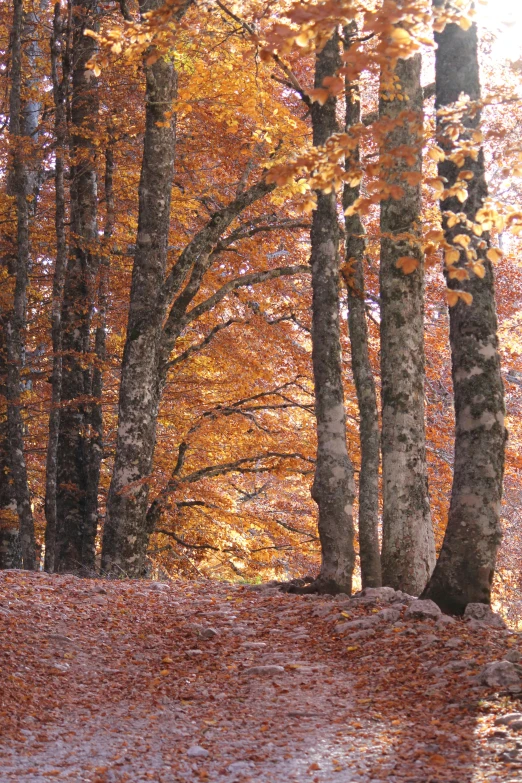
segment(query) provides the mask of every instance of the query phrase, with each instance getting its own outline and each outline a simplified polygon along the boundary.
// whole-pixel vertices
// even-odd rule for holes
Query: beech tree
[[[98,486],[96,478],[100,456],[98,446],[90,432],[92,407],[97,404],[92,399],[92,321],[99,261],[98,250],[97,192],[98,182],[95,135],[97,131],[99,100],[96,78],[85,68],[95,51],[95,39],[84,34],[96,26],[98,10],[92,0],[75,0],[71,6],[70,25],[71,86],[70,101],[70,152],[71,156],[70,183],[70,242],[64,281],[60,320],[62,363],[60,397],[61,401],[56,462],[56,507],[57,523],[54,546],[54,567],[58,572],[94,567],[94,544],[97,527],[97,500]],[[58,278],[57,287],[62,287]]]
[[[503,385],[500,373],[493,271],[491,261],[497,255],[490,242],[491,216],[486,205],[487,191],[484,160],[479,133],[481,124],[477,29],[474,23],[467,30],[456,24],[447,24],[436,36],[436,83],[437,139],[441,149],[439,173],[445,180],[446,189],[441,202],[449,292],[450,316],[450,337],[455,414],[455,457],[450,509],[444,540],[434,573],[424,592],[424,596],[433,599],[447,612],[462,614],[468,602],[490,603],[492,582],[501,535],[500,520],[506,435]],[[467,193],[458,192],[467,182]],[[443,3],[435,2],[436,8],[445,8]]]
[[[435,565],[435,550],[429,503],[425,446],[424,399],[424,284],[423,255],[420,240],[423,113],[423,95],[421,83],[421,55],[415,55],[407,59],[399,58],[394,68],[384,67],[381,78],[379,111],[383,130],[380,162],[390,196],[381,202],[380,223],[381,233],[380,278],[382,412],[383,518],[383,583],[416,595],[421,592]],[[394,194],[393,187],[398,187],[402,194]]]
[[[311,237],[312,299],[312,356],[315,390],[317,429],[317,460],[312,493],[319,512],[318,526],[322,553],[320,573],[314,587],[321,592],[351,592],[355,555],[353,541],[353,505],[355,490],[352,465],[346,446],[346,422],[341,362],[339,300],[339,237],[336,194],[333,186],[329,192],[317,192],[317,208],[313,211]],[[338,130],[335,98],[329,97],[323,105],[315,101],[311,108],[314,146],[323,145]],[[316,57],[314,88],[321,88],[325,78],[334,77],[340,66],[340,37],[336,31]]]
[[[361,580],[363,588],[382,586],[382,576],[378,527],[379,523],[379,492],[380,436],[376,389],[369,353],[365,295],[364,269],[366,248],[365,231],[359,214],[345,215],[345,245],[346,263],[342,271],[346,283],[348,298],[348,322],[352,371],[356,390],[360,421],[359,425],[361,461],[359,480],[359,507],[358,520]],[[345,93],[345,131],[349,130],[361,121],[360,101],[361,97],[357,83],[353,84],[347,81]],[[343,207],[346,212],[360,196],[360,187],[345,183],[343,190]],[[357,28],[353,25],[344,30],[344,49],[348,50],[351,42],[357,33]],[[358,162],[359,152],[358,146],[352,154]]]
[[[36,563],[36,555],[33,518],[25,457],[24,428],[21,410],[21,397],[23,389],[22,374],[25,352],[25,333],[27,314],[27,293],[30,258],[30,234],[31,200],[35,199],[36,177],[31,152],[33,139],[38,123],[39,108],[23,97],[23,91],[29,87],[24,66],[23,36],[29,33],[32,26],[25,15],[22,0],[14,0],[11,42],[11,84],[9,106],[9,132],[12,145],[8,187],[15,203],[16,228],[11,257],[8,263],[8,272],[12,277],[12,298],[3,325],[5,329],[5,357],[7,413],[8,460],[20,525],[20,543],[23,564],[26,569],[34,570]]]

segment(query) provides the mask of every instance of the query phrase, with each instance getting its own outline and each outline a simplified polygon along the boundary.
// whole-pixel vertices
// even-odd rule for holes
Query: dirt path
[[[0,781],[31,783],[53,779],[95,783],[213,781],[350,783],[521,782],[517,731],[494,725],[494,718],[521,706],[508,697],[493,695],[477,683],[476,675],[485,662],[501,658],[505,650],[519,645],[519,638],[494,629],[471,630],[462,622],[454,624],[400,620],[353,640],[334,633],[342,613],[362,618],[382,607],[349,608],[345,601],[291,596],[220,584],[114,582],[4,571],[0,575]]]

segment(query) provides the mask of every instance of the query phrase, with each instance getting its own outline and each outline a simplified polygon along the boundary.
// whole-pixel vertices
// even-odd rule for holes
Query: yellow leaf
[[[488,259],[493,263],[497,263],[502,257],[502,253],[499,249],[495,248],[490,248],[487,252],[486,254]]]
[[[460,252],[456,248],[450,247],[445,250],[445,262],[448,267],[455,263],[459,261],[460,257]]]
[[[352,645],[354,646],[349,646],[346,648],[347,652],[351,652],[356,650],[360,647],[357,645]]]
[[[419,265],[419,260],[413,257],[407,256],[403,256],[398,259],[396,263],[396,267],[402,270],[404,274],[410,274],[415,271]]]
[[[467,200],[468,194],[467,190],[463,188],[458,188],[460,189],[457,189],[455,194],[458,200],[462,203]]]
[[[411,37],[409,33],[405,30],[397,27],[390,33],[390,37],[393,42],[402,45],[408,45],[411,41]]]
[[[428,152],[428,157],[432,160],[437,162],[445,160],[445,153],[441,148],[437,147],[432,147]]]
[[[306,47],[308,44],[309,40],[309,36],[307,32],[302,32],[302,33],[298,35],[295,39],[296,44],[300,47]]]
[[[467,17],[462,17],[459,21],[459,25],[461,29],[465,31],[469,30],[472,25],[472,20]]]
[[[170,670],[168,669],[163,669],[165,670],[161,670],[160,673],[161,676],[165,676],[169,674],[170,672]]]
[[[459,292],[450,289],[446,289],[446,299],[449,306],[452,307],[457,304],[459,297]]]
[[[473,171],[467,170],[463,170],[459,172],[458,179],[463,180],[469,180],[473,179],[474,175]]]
[[[466,269],[462,268],[452,268],[448,275],[450,279],[456,279],[460,281],[467,279],[469,279],[469,275]]]
[[[451,213],[447,219],[447,224],[448,228],[452,228],[460,222],[459,218],[454,214],[456,213]]]
[[[98,64],[95,64],[92,70],[95,77],[99,77],[101,74],[101,69]]]
[[[462,291],[459,291],[459,296],[467,305],[471,305],[473,300],[473,297],[471,293]]]
[[[485,274],[485,270],[484,266],[480,263],[477,263],[473,265],[473,271],[480,279],[484,278]]]
[[[460,245],[466,249],[469,245],[471,240],[469,235],[462,234],[458,234],[453,238],[453,242]]]
[[[167,656],[165,656],[162,660],[163,663],[173,663],[173,659],[171,657]]]

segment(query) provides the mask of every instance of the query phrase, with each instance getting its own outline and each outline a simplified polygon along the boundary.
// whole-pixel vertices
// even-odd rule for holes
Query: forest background
[[[256,173],[300,154],[311,142],[310,111],[299,90],[313,96],[314,57],[303,41],[282,60],[264,54],[252,31],[271,30],[280,4],[247,3],[228,7],[217,4],[189,7],[177,23],[162,33],[169,60],[177,72],[177,94],[168,96],[171,108],[155,125],[176,134],[176,156],[168,241],[167,269],[208,232],[213,220],[234,202],[238,209],[207,255],[212,261],[183,289],[160,409],[153,468],[146,476],[155,528],[148,552],[150,573],[233,579],[289,578],[316,572],[320,556],[315,505],[310,496],[316,446],[311,359],[310,216],[314,203],[308,178],[296,176],[274,189],[252,194]],[[57,410],[89,446],[97,491],[89,512],[99,536],[113,472],[121,365],[125,342],[138,219],[138,192],[145,126],[145,85],[142,54],[150,41],[140,38],[137,7],[124,3],[98,5],[91,30],[115,30],[108,43],[70,31],[71,14],[81,8],[87,26],[90,4],[25,6],[21,59],[21,95],[33,127],[13,144],[13,32],[18,3],[0,21],[1,74],[3,78],[1,151],[5,186],[1,193],[2,253],[7,260],[21,237],[15,236],[14,159],[24,160],[30,173],[27,219],[27,308],[20,331],[19,396],[16,404],[27,472],[27,518],[32,517],[38,546],[43,547],[49,530],[50,463]],[[520,406],[521,402],[519,238],[517,217],[507,229],[499,217],[491,233],[499,251],[495,268],[500,345],[509,429],[504,487],[503,537],[495,584],[495,600],[516,622],[522,613],[517,596],[520,590]],[[454,428],[446,294],[439,249],[428,245],[425,304],[427,453],[432,520],[438,549],[446,526],[452,474]],[[505,48],[489,16],[480,36],[483,95],[483,133],[492,209],[513,215],[520,196],[520,51]],[[365,298],[371,365],[379,388],[379,198],[363,214],[366,232]],[[422,227],[427,238],[439,223],[433,100],[426,98]],[[360,467],[359,414],[351,370],[345,291],[343,287],[342,338],[348,446],[358,480]],[[361,108],[368,132],[361,142],[361,154],[366,161],[377,155],[378,135],[372,135],[378,96],[378,74],[370,66],[361,78]],[[54,398],[53,376],[71,356],[83,376],[70,404]],[[66,350],[57,341],[68,295],[86,317],[87,336],[72,335]],[[9,532],[15,529],[11,485],[4,447],[2,526]],[[91,278],[65,284],[65,261],[75,246]],[[2,266],[2,309],[9,314],[19,279],[6,262]],[[71,93],[75,72],[88,96],[79,134]],[[81,236],[70,200],[90,199],[92,225]],[[423,52],[423,85],[433,83],[433,51],[428,41]],[[92,164],[83,182],[86,159]],[[371,192],[363,179],[362,195]]]

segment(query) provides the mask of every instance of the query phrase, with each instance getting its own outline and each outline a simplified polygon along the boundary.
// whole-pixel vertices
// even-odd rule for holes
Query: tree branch
[[[230,292],[239,288],[257,284],[283,276],[287,276],[302,273],[311,273],[309,265],[294,265],[296,266],[281,267],[261,272],[249,273],[227,282],[213,295],[195,307],[186,314],[183,325],[184,326],[210,310],[227,296]]]

